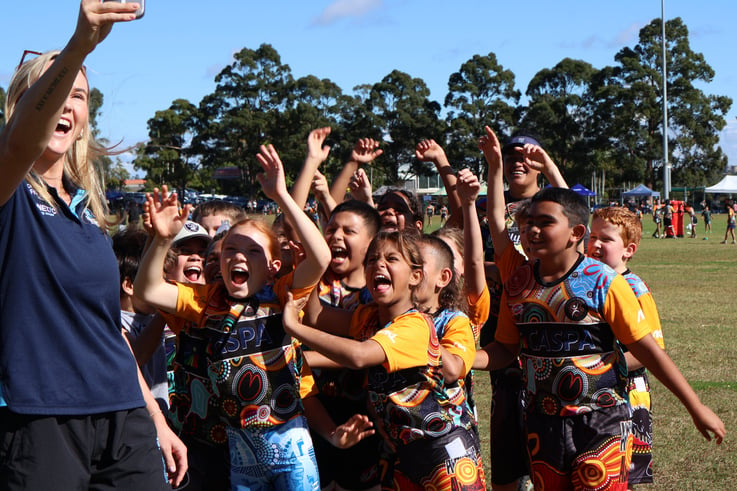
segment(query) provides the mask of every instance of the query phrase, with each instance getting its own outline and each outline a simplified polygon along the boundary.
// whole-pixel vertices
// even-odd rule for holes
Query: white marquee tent
[[[727,194],[732,193],[737,193],[737,176],[733,176],[729,175],[724,177],[721,181],[714,185],[706,188],[704,190],[705,193],[723,193]]]

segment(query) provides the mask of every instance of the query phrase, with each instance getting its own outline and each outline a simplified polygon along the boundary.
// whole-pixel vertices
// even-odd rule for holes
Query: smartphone
[[[125,0],[102,0],[103,2],[114,1],[118,1],[121,3],[137,3],[141,6],[137,9],[135,13],[136,15],[136,19],[140,19],[144,15],[145,9],[145,0],[136,0],[133,2],[128,2]]]

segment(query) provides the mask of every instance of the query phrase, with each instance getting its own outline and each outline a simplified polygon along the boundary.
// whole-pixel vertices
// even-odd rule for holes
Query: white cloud
[[[728,156],[728,165],[732,167],[737,166],[737,121],[732,117],[727,119],[727,124],[720,134],[720,141],[719,143],[723,151]]]
[[[313,24],[320,25],[329,25],[345,18],[357,17],[361,17],[368,13],[381,7],[384,0],[336,0],[323,10],[323,11],[313,22]]]
[[[639,40],[639,33],[643,26],[637,23],[633,23],[625,29],[619,32],[616,36],[614,40],[609,43],[609,47],[616,48],[632,44],[632,45],[636,44]]]

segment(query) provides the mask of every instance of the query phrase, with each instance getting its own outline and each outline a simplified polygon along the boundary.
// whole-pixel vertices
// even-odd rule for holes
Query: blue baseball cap
[[[509,140],[502,148],[502,154],[505,154],[513,148],[526,146],[526,144],[530,144],[534,145],[541,146],[539,142],[534,138],[530,136],[526,135],[516,135]]]

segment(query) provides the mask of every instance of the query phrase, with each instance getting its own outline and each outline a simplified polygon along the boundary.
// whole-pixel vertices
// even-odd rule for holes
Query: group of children
[[[122,302],[139,364],[149,363],[151,387],[165,383],[168,396],[160,404],[189,450],[188,489],[486,489],[475,404],[472,368],[494,370],[494,408],[491,431],[493,489],[506,489],[526,473],[540,489],[626,489],[627,483],[651,480],[649,398],[645,366],[682,400],[704,437],[721,441],[725,431],[721,420],[700,402],[665,352],[657,311],[645,284],[628,270],[627,263],[637,249],[642,230],[638,219],[622,208],[596,210],[585,256],[582,249],[589,221],[588,210],[576,193],[568,190],[557,168],[534,138],[519,135],[502,147],[489,128],[479,144],[489,164],[487,215],[496,268],[484,262],[484,244],[476,205],[481,185],[468,169],[453,173],[441,147],[431,139],[418,143],[417,157],[435,163],[446,187],[450,212],[446,225],[431,235],[423,234],[423,208],[416,196],[404,189],[391,189],[374,204],[363,166],[382,154],[377,141],[361,139],[331,189],[318,169],[330,151],[323,144],[331,129],[322,127],[309,134],[307,158],[292,190],[287,189],[282,162],[273,146],[263,146],[257,158],[264,171],[258,178],[265,195],[276,202],[284,215],[271,226],[227,205],[205,204],[193,212],[164,187],[147,198],[144,221],[149,232],[135,239],[141,258],[120,248]],[[303,211],[311,189],[320,205],[320,226]],[[537,174],[542,173],[554,187],[538,191]],[[483,339],[482,327],[492,324],[495,332]],[[510,186],[505,196],[503,175]],[[354,199],[343,199],[347,188]]]

